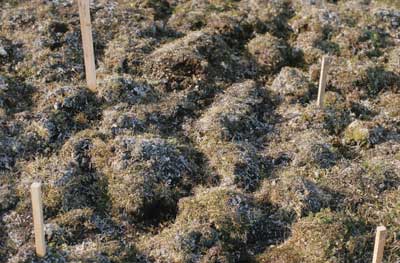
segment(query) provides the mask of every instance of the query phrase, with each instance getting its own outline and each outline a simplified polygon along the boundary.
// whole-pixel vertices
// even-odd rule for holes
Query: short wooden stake
[[[43,207],[41,193],[41,183],[35,181],[31,186],[31,191],[32,207],[34,227],[36,252],[37,256],[42,257],[46,256],[46,247],[44,227],[43,211]]]
[[[81,29],[82,40],[83,46],[86,77],[88,88],[94,92],[96,91],[96,75],[95,60],[93,42],[91,21],[90,14],[90,0],[78,0],[79,10]]]
[[[381,263],[383,258],[384,247],[386,238],[387,231],[385,226],[378,226],[376,230],[376,235],[374,249],[373,259],[373,263]]]
[[[327,81],[327,77],[329,65],[329,58],[326,56],[325,55],[322,59],[321,68],[320,78],[318,95],[317,106],[322,108],[324,105],[324,100],[325,92]]]

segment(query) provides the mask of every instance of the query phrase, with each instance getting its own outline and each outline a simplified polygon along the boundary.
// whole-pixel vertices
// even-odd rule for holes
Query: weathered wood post
[[[373,259],[373,263],[382,263],[383,257],[384,248],[386,239],[386,235],[387,231],[385,226],[378,226],[376,230],[376,234],[375,241]]]
[[[34,228],[36,253],[38,257],[43,257],[46,255],[46,247],[44,227],[43,208],[41,193],[41,183],[37,182],[33,182],[31,186],[31,190],[32,208]]]
[[[318,94],[317,106],[321,108],[324,106],[324,100],[325,92],[327,81],[327,77],[329,66],[330,61],[328,56],[324,56],[322,59],[321,68],[320,78]]]
[[[94,92],[96,91],[96,75],[95,60],[93,42],[91,21],[90,14],[90,0],[78,0],[81,29],[82,40],[84,55],[85,68],[87,84],[89,89]]]

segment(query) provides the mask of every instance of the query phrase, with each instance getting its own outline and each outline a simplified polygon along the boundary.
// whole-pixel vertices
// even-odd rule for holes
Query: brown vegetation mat
[[[98,80],[98,93],[86,89],[77,4],[71,0],[0,0],[0,262],[252,262],[312,263],[335,262],[371,262],[375,227],[383,223],[389,230],[384,262],[400,262],[400,7],[398,1],[380,0],[196,0],[95,0],[91,6]],[[35,180],[42,181],[48,253],[44,259],[35,258],[29,186]],[[315,106],[321,58],[324,54],[332,57],[324,110]]]

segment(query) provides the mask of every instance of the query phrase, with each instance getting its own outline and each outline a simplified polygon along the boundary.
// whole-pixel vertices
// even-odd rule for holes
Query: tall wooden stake
[[[96,91],[96,75],[95,60],[93,44],[92,30],[90,14],[90,0],[78,0],[80,19],[82,39],[83,44],[84,56],[85,65],[86,77],[88,88],[94,92]]]
[[[387,232],[386,227],[382,226],[378,226],[376,230],[376,235],[374,249],[373,259],[373,263],[381,263],[383,258],[384,247],[386,238],[386,234]]]
[[[35,241],[36,252],[37,256],[42,257],[44,257],[46,253],[46,248],[45,237],[44,226],[43,211],[43,207],[41,193],[41,183],[36,182],[31,185],[31,190],[32,208],[34,225]]]
[[[322,57],[321,70],[320,78],[318,95],[317,106],[322,108],[324,105],[324,99],[326,86],[327,80],[327,76],[329,65],[329,58],[326,56]]]

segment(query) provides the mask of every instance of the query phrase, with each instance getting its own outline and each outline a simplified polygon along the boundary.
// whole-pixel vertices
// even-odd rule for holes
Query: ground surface
[[[366,262],[371,262],[375,227],[382,224],[389,229],[384,262],[398,262],[400,257],[400,3],[395,0],[354,0],[350,1],[290,0],[275,1],[259,0],[180,0],[94,1],[91,7],[98,74],[98,93],[89,92],[85,85],[77,4],[70,0],[0,0],[0,262]],[[35,180],[43,181],[43,189],[48,255],[42,260],[34,255],[29,185]],[[315,107],[320,61],[322,55],[331,55],[331,66],[324,110]]]

